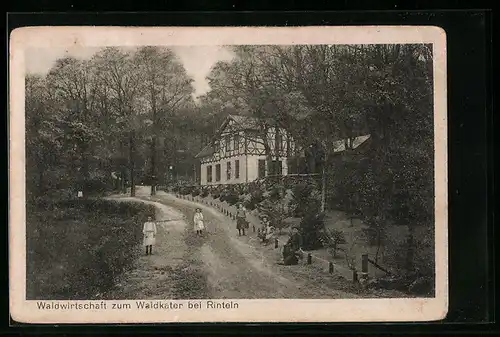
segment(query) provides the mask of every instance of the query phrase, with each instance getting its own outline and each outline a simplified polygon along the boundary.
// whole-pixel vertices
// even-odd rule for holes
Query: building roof
[[[354,149],[358,148],[361,144],[365,143],[371,136],[370,134],[366,134],[368,135],[359,136],[354,138],[352,148]],[[335,142],[334,143],[334,152],[340,152],[345,151],[345,145],[344,140],[340,140]]]
[[[226,127],[231,120],[234,121],[235,125],[238,130],[258,130],[259,126],[259,119],[255,117],[248,116],[234,115],[228,115],[213,137],[209,144],[202,149],[194,158],[201,158],[210,156],[214,154],[214,149],[213,145],[214,141]]]
[[[209,144],[203,148],[195,157],[196,158],[201,158],[208,157],[214,154],[215,151],[213,146],[211,145],[213,144]]]
[[[233,115],[229,115],[226,121],[229,122],[229,120],[233,120],[237,126],[241,129],[254,129],[252,130],[258,129],[260,125],[260,121],[258,118],[249,116]],[[222,125],[225,127],[225,126],[226,122]]]

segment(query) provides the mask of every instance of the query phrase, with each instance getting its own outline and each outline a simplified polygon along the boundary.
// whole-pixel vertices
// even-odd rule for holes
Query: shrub
[[[284,197],[283,194],[284,186],[283,186],[279,184],[274,184],[270,190],[269,193],[269,199],[272,201],[276,201],[280,200]]]
[[[196,187],[192,189],[191,194],[194,197],[199,195],[200,193],[200,189]]]
[[[257,206],[260,203],[265,199],[262,192],[259,190],[255,190],[251,195],[250,200],[246,203],[245,207],[251,210],[254,210]]]
[[[317,249],[323,247],[322,236],[321,232],[324,228],[324,220],[325,214],[320,212],[319,211],[319,206],[317,203],[313,203],[307,211],[307,212],[303,217],[300,223],[300,227],[303,239],[303,245],[305,249]]]
[[[230,205],[234,205],[240,201],[239,199],[239,195],[237,191],[236,190],[232,190],[228,192],[225,197],[225,201],[227,201]]]
[[[293,197],[290,205],[294,212],[294,217],[301,217],[305,216],[308,211],[309,206],[314,188],[311,184],[305,183],[301,183],[296,185],[292,188],[292,193]]]
[[[98,293],[104,294],[112,286],[115,277],[124,271],[137,257],[135,248],[142,239],[141,226],[148,216],[154,214],[155,210],[153,206],[132,202],[121,202],[106,200],[88,200],[66,200],[50,204],[48,200],[32,206],[27,214],[26,234],[29,250],[27,254],[27,299],[75,300],[92,298]]]
[[[280,230],[286,226],[284,220],[287,218],[285,201],[283,199],[279,202],[273,201],[266,199],[258,205],[259,215],[260,219],[265,214],[268,218],[271,225]]]
[[[201,192],[200,196],[204,198],[208,196],[209,194],[209,193],[208,189],[203,189]]]

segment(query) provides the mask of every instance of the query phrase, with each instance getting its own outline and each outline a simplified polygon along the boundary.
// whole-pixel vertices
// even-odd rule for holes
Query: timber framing
[[[257,119],[250,117],[229,115],[226,119],[208,145],[199,152],[196,156],[202,164],[208,164],[213,163],[239,156],[266,156],[265,144],[270,148],[272,156],[282,158],[298,155],[299,151],[295,146],[295,143],[289,134],[284,129],[273,127],[265,127],[259,123]]]

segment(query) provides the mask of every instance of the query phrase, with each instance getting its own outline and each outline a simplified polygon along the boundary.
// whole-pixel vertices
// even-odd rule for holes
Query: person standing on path
[[[238,206],[236,217],[237,222],[236,223],[239,235],[240,237],[241,235],[245,236],[245,229],[248,228],[248,223],[246,219],[246,211],[241,203]]]
[[[193,220],[194,224],[194,230],[195,230],[197,235],[202,235],[205,228],[204,223],[204,218],[200,208],[197,208],[195,212]]]
[[[151,216],[148,216],[148,221],[144,223],[143,230],[143,243],[146,248],[146,255],[152,255],[152,251],[153,245],[155,245],[156,240],[154,239],[156,238],[157,230],[156,224]]]

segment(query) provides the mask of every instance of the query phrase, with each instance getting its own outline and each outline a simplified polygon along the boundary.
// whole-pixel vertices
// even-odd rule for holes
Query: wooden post
[[[307,264],[310,264],[308,265],[312,264],[312,257],[311,253],[308,253],[307,260]]]
[[[329,273],[332,274],[333,274],[334,270],[334,266],[332,262],[329,262]]]
[[[279,244],[278,239],[275,239],[275,249],[277,249]]]
[[[368,254],[362,254],[362,273],[367,274],[368,272]]]
[[[253,231],[255,234],[255,225],[251,226],[253,227]]]
[[[353,283],[357,283],[358,281],[358,275],[356,270],[353,270]]]

